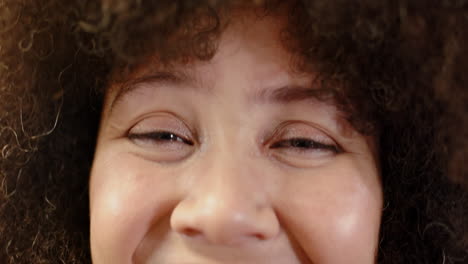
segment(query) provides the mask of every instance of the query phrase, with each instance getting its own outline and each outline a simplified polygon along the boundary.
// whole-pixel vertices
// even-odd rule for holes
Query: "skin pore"
[[[90,181],[91,243],[93,263],[144,263],[251,264],[271,263],[288,264],[305,263],[336,264],[340,263],[375,264],[382,207],[382,194],[375,147],[372,139],[360,134],[345,122],[332,102],[318,100],[306,91],[317,88],[312,75],[291,71],[291,56],[279,41],[281,23],[277,17],[253,17],[246,15],[245,19],[231,23],[221,36],[217,52],[211,60],[204,62],[198,61],[165,69],[154,63],[137,72],[127,85],[114,84],[108,88]]]

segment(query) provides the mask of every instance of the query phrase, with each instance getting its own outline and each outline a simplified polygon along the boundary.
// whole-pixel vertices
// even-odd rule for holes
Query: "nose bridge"
[[[255,167],[238,144],[234,146],[236,141],[226,141],[227,143],[219,145],[204,155],[204,166],[200,166],[197,170],[192,171],[194,180],[185,196],[175,208],[171,217],[171,225],[176,231],[185,235],[200,237],[213,243],[230,244],[235,244],[241,241],[249,241],[261,239],[268,239],[274,237],[278,231],[278,224],[274,211],[268,202],[266,190],[258,182],[258,176]]]
[[[199,176],[203,183],[202,185],[193,186],[194,195],[198,196],[201,201],[206,200],[207,204],[220,212],[224,211],[231,212],[236,208],[240,211],[252,209],[251,206],[265,206],[266,200],[266,194],[262,184],[260,182],[262,177],[257,170],[258,170],[253,153],[255,153],[255,142],[252,142],[254,133],[247,125],[241,125],[243,121],[231,116],[229,124],[219,125],[217,134],[212,135],[213,139],[210,149],[206,154],[205,165]]]
[[[245,154],[239,154],[239,151],[230,152],[225,150],[220,150],[211,154],[210,163],[201,174],[202,184],[198,184],[193,188],[194,192],[193,194],[198,200],[206,206],[210,207],[220,213],[223,211],[231,212],[237,210],[241,211],[246,210],[253,204],[260,205],[262,202],[260,197],[263,196],[261,188],[257,188],[255,181],[259,180],[255,174],[255,168],[252,168]],[[239,157],[244,155],[244,158]]]
[[[207,216],[205,221],[213,220],[216,221],[226,218],[223,221],[233,220],[244,215],[254,214],[257,207],[261,206],[262,202],[260,198],[262,195],[262,190],[254,188],[256,179],[254,169],[250,165],[245,154],[240,154],[241,150],[228,147],[221,147],[217,150],[213,151],[208,159],[207,165],[200,173],[198,178],[200,181],[193,186],[190,194],[199,208]],[[228,149],[234,150],[231,152],[226,150]],[[240,158],[244,155],[244,159]]]
[[[217,120],[217,128],[212,130],[219,132],[211,135],[212,139],[208,150],[205,154],[204,159],[203,172],[200,173],[200,179],[205,183],[202,185],[194,186],[194,189],[199,189],[200,196],[207,196],[211,195],[223,197],[231,202],[239,201],[242,198],[250,200],[255,192],[246,191],[255,186],[255,181],[260,180],[255,171],[256,167],[252,159],[253,147],[255,144],[252,140],[252,132],[247,125],[243,125],[242,119],[241,121],[233,115],[228,116],[224,116],[224,122]],[[242,192],[247,192],[241,197]],[[217,118],[223,118],[221,115]],[[257,192],[257,195],[261,193]]]

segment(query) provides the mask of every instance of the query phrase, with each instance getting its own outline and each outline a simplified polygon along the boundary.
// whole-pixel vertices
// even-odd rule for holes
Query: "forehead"
[[[218,39],[212,40],[217,47],[212,58],[205,60],[190,58],[166,63],[159,60],[158,50],[154,50],[153,54],[149,54],[142,64],[130,70],[127,75],[116,70],[107,91],[107,95],[124,92],[126,86],[131,85],[134,80],[143,79],[147,76],[160,75],[161,72],[168,72],[179,79],[189,80],[206,90],[214,85],[215,80],[219,82],[241,78],[252,83],[252,87],[263,87],[285,85],[289,83],[293,77],[297,80],[302,79],[301,85],[305,85],[304,81],[310,81],[310,74],[306,75],[293,69],[293,58],[292,53],[285,49],[282,38],[282,33],[285,27],[285,18],[278,15],[266,15],[254,10],[235,10],[230,13],[229,17],[224,16],[225,22]]]
[[[118,72],[110,79],[117,83],[108,88],[114,88],[126,81],[130,81],[157,72],[175,72],[180,77],[187,77],[201,83],[206,87],[212,79],[223,79],[227,72],[231,78],[240,75],[250,81],[258,83],[258,86],[267,86],[272,82],[287,82],[290,76],[300,77],[306,76],[295,69],[292,61],[296,61],[292,53],[285,49],[284,45],[285,41],[282,33],[285,28],[285,19],[278,15],[267,15],[249,10],[232,11],[229,17],[221,17],[227,22],[222,25],[220,37],[212,39],[207,44],[204,39],[200,45],[215,46],[213,56],[208,59],[201,59],[192,56],[167,62],[160,59],[157,48],[144,59],[144,63],[128,71],[128,75]]]
[[[229,26],[220,38],[218,51],[210,62],[214,69],[218,69],[223,72],[227,67],[237,70],[229,73],[233,75],[241,74],[250,81],[259,82],[277,81],[286,78],[293,74],[292,69],[292,54],[285,49],[281,38],[281,34],[284,24],[281,17],[276,16],[256,17],[253,15],[245,15],[243,18],[229,24]]]

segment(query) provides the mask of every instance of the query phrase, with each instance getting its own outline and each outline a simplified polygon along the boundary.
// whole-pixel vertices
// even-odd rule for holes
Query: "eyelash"
[[[301,152],[306,151],[314,150],[318,150],[331,151],[335,153],[339,153],[342,151],[335,145],[327,144],[306,138],[289,138],[291,139],[281,140],[276,142],[271,145],[270,148],[275,149],[282,148],[286,148],[290,147],[296,149]]]
[[[148,140],[152,141],[156,143],[177,142],[183,143],[193,147],[194,143],[194,142],[184,138],[174,133],[167,131],[152,131],[154,132],[142,133],[132,133],[128,135],[128,138],[133,141],[136,140]]]

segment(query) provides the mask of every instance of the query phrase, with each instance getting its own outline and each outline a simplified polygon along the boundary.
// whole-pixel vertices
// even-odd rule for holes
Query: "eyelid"
[[[297,133],[297,136],[288,136],[287,139],[298,138],[305,138],[313,140],[323,144],[331,144],[336,145],[337,149],[342,150],[342,147],[326,132],[322,129],[316,126],[316,124],[304,121],[295,120],[291,120],[283,123],[276,128],[270,135],[268,138],[268,144],[292,131],[298,131],[298,126],[304,126],[308,130],[314,130],[312,137],[308,136],[304,136],[304,133]],[[295,127],[288,129],[284,129],[291,126]]]
[[[137,148],[134,149],[136,155],[144,159],[161,164],[168,164],[180,162],[189,157],[195,150],[194,145],[197,144],[197,139],[188,125],[174,114],[166,112],[158,112],[141,117],[138,122],[127,131],[126,139],[133,143]]]
[[[170,131],[162,130],[155,130],[155,131],[144,133],[130,133],[128,136],[129,139],[134,140],[144,140],[159,141],[164,142],[162,141],[180,142],[192,146],[195,144],[189,139],[179,135],[179,134]],[[157,139],[156,136],[162,136],[165,135],[174,135],[176,138],[176,140]]]
[[[270,148],[274,149],[287,148],[289,147],[292,148],[300,149],[301,151],[305,151],[313,149],[318,150],[328,151],[332,151],[337,154],[341,152],[335,144],[330,144],[304,137],[299,137],[295,138],[288,138],[281,140],[277,141],[270,145]],[[298,146],[294,146],[294,142],[296,143],[301,141],[305,142],[310,143],[311,147],[310,148],[306,148]]]
[[[198,139],[197,135],[193,131],[184,119],[175,114],[171,112],[160,112],[143,116],[126,132],[127,136],[130,134],[142,134],[151,133],[157,131],[165,131],[173,133],[183,138],[191,141],[197,143]],[[143,128],[138,132],[138,126],[147,125],[148,128]],[[158,124],[153,125],[147,124],[152,122],[158,122]],[[136,128],[137,130],[136,132],[131,132]],[[157,121],[152,121],[156,119],[161,119]]]

